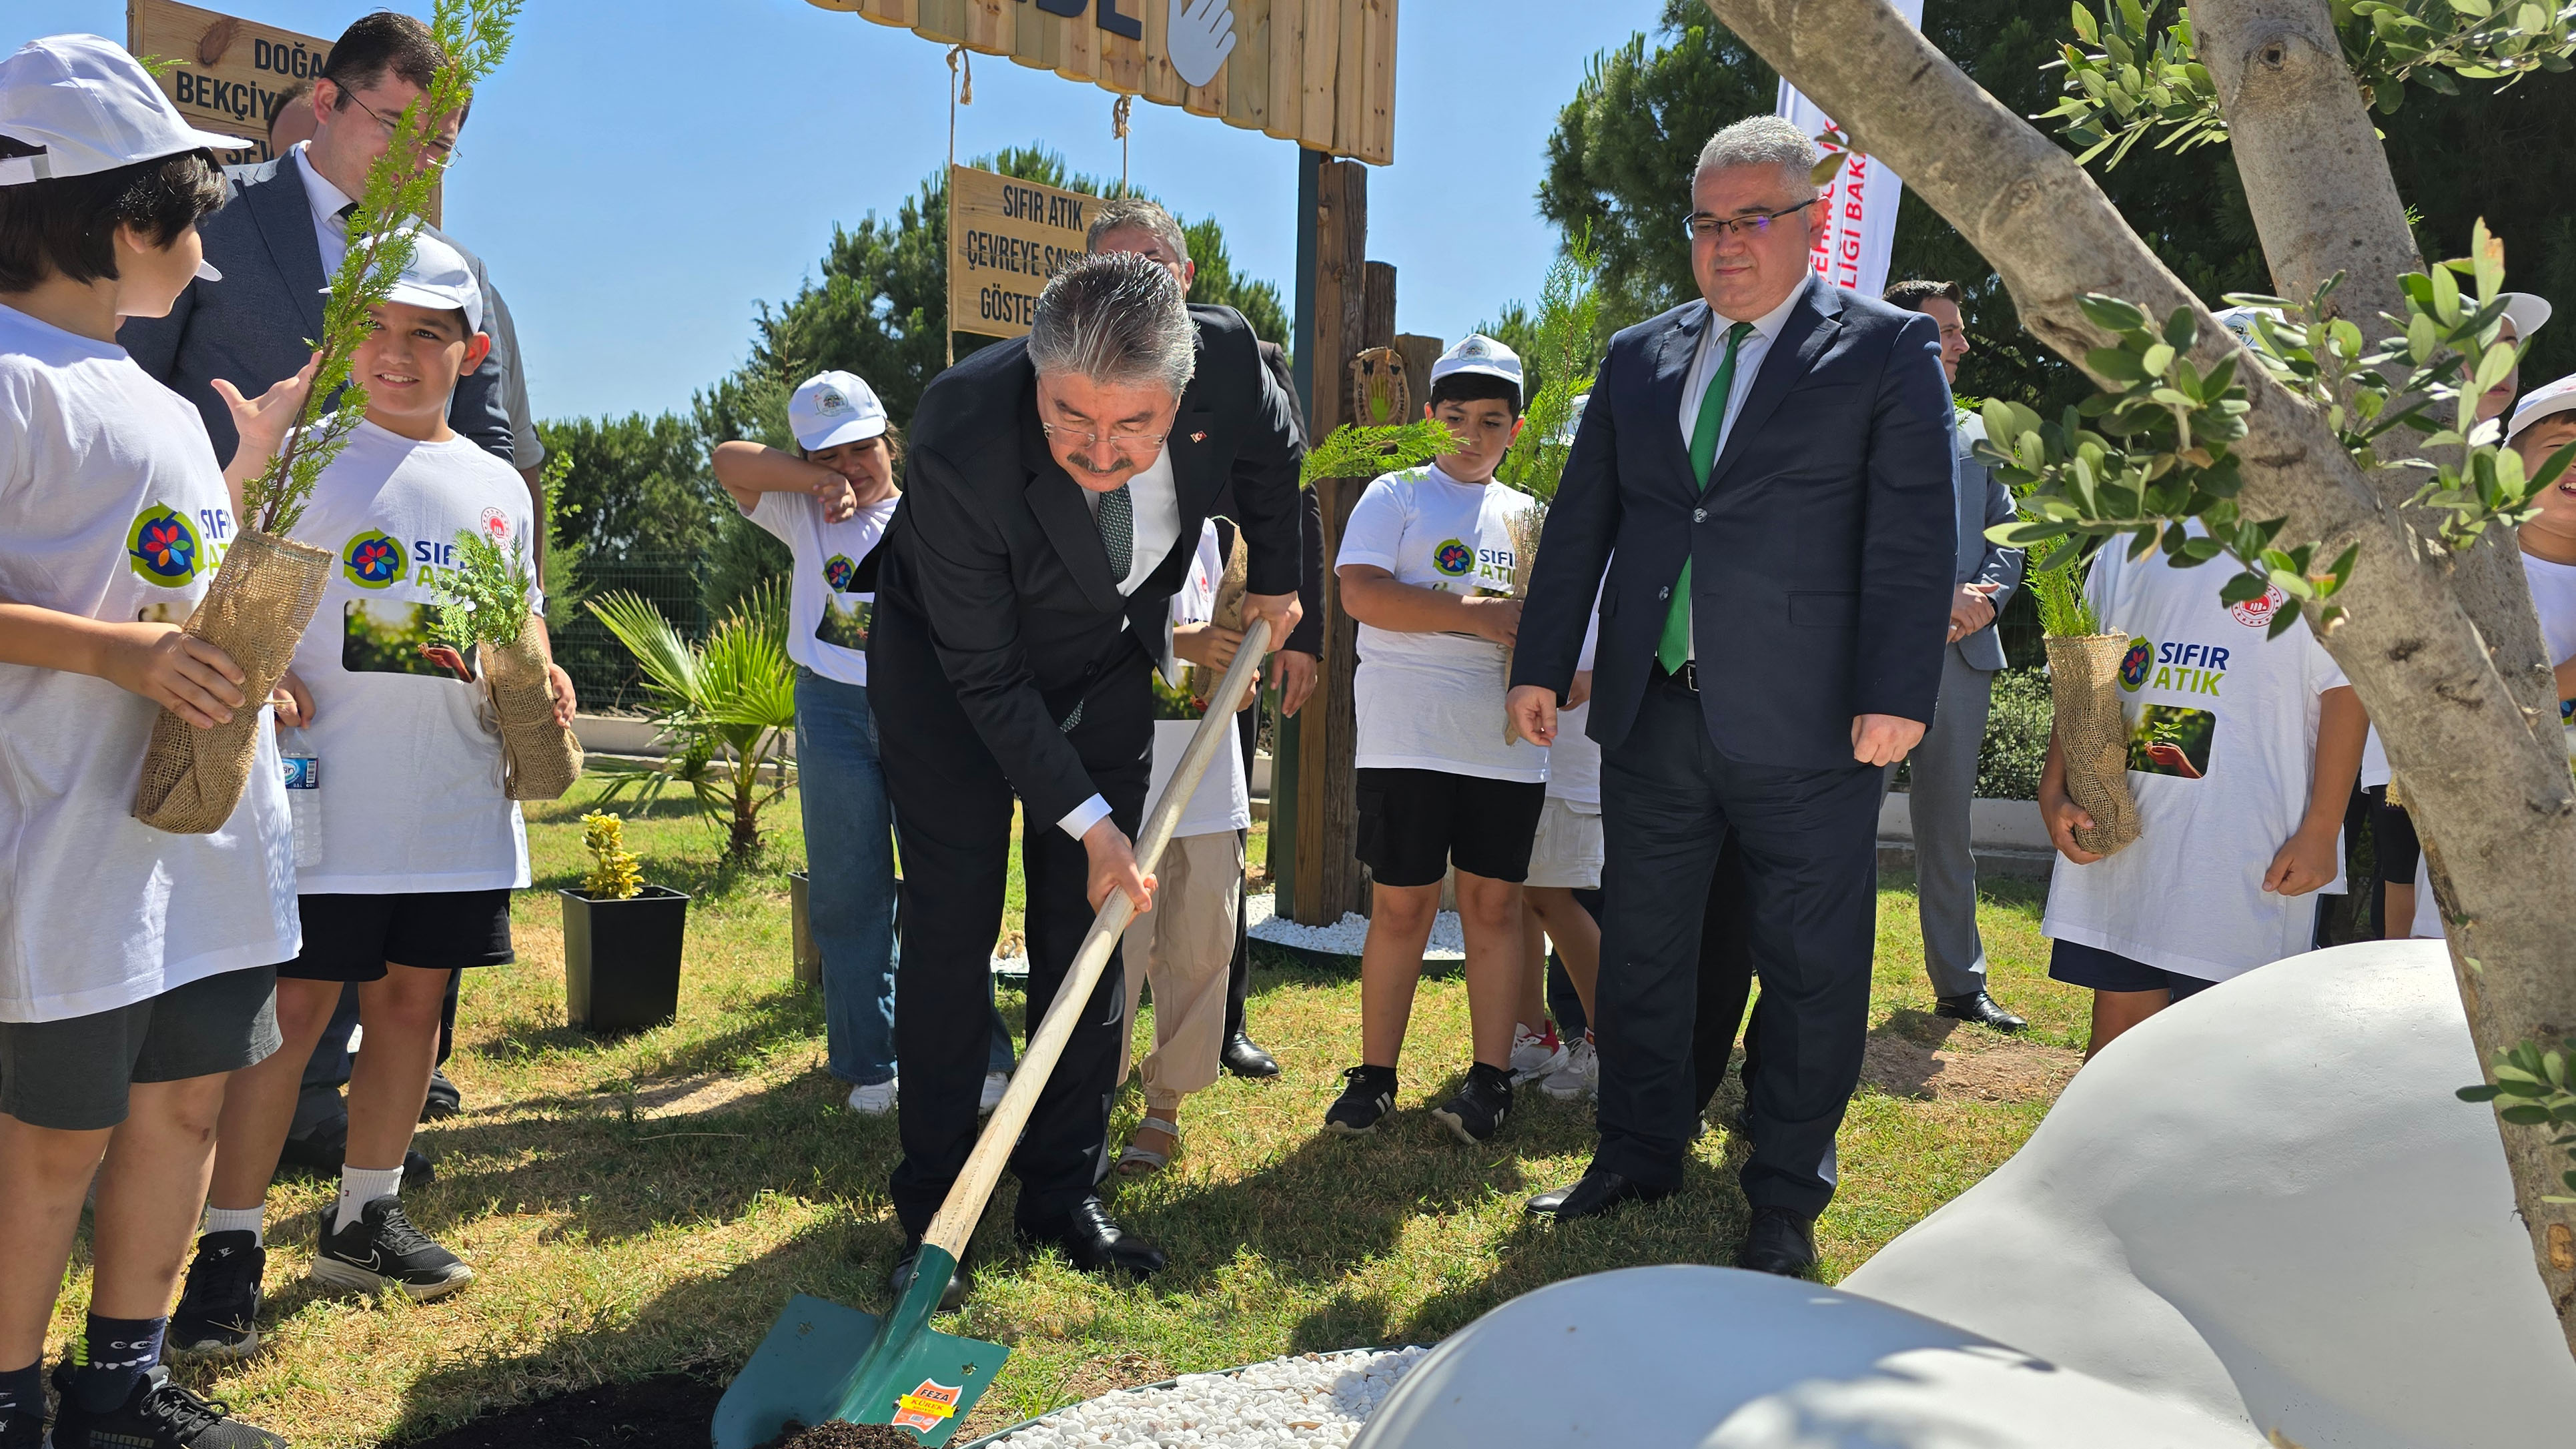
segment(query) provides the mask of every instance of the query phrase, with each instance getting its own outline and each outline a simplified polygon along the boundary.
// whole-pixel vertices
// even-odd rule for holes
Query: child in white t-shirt
[[[2341,881],[2340,826],[2359,763],[2367,722],[2356,695],[2303,621],[2269,639],[2274,614],[2292,605],[2280,589],[2233,607],[2220,601],[2223,568],[2177,569],[2158,551],[2133,562],[2116,540],[2094,559],[2085,591],[2104,627],[2132,636],[2118,677],[2131,734],[2126,779],[2141,812],[2139,839],[2107,859],[2080,849],[2071,831],[2092,821],[2067,795],[2059,742],[2052,737],[2039,792],[2043,816],[2061,856],[2052,881],[2042,932],[2054,939],[2051,976],[2095,991],[2089,1055],[2174,1000],[2311,947],[2316,905],[2305,896]]]
[[[1120,1172],[1137,1176],[1162,1169],[1179,1145],[1178,1109],[1187,1095],[1213,1084],[1219,1073],[1227,1010],[1227,995],[1244,871],[1243,834],[1251,822],[1242,753],[1228,737],[1189,799],[1157,869],[1158,884],[1151,908],[1133,919],[1122,939],[1127,1011],[1121,1049],[1131,1040],[1141,991],[1150,980],[1154,996],[1155,1046],[1141,1064],[1146,1114],[1118,1162]],[[1147,815],[1160,803],[1208,705],[1203,695],[1233,661],[1243,636],[1213,623],[1219,587],[1227,569],[1213,520],[1206,522],[1189,573],[1169,604],[1174,638],[1159,686]]]
[[[1355,505],[1335,562],[1342,604],[1359,623],[1356,682],[1359,856],[1373,871],[1372,911],[1363,956],[1363,1060],[1326,1116],[1328,1131],[1370,1132],[1393,1104],[1397,1064],[1444,874],[1455,868],[1475,1049],[1466,1084],[1434,1117],[1471,1144],[1490,1138],[1508,1119],[1522,948],[1522,890],[1545,793],[1547,750],[1506,736],[1503,709],[1506,661],[1517,632],[1517,524],[1536,505],[1492,476],[1521,428],[1521,362],[1508,348],[1489,338],[1471,335],[1434,364],[1428,414],[1450,427],[1458,447],[1425,467],[1379,478]]]
[[[500,739],[488,723],[478,658],[428,640],[442,572],[456,568],[460,533],[483,535],[532,568],[539,537],[524,482],[507,465],[448,427],[449,398],[489,353],[481,291],[464,256],[440,238],[420,232],[408,265],[352,357],[352,375],[367,387],[367,412],[318,481],[297,532],[338,555],[320,604],[298,645],[280,725],[300,728],[317,765],[319,841],[304,841],[297,885],[305,948],[279,970],[277,1018],[287,1047],[268,1062],[238,1074],[227,1092],[206,1226],[171,1333],[179,1350],[233,1356],[253,1351],[265,1248],[264,1199],[294,1115],[305,1065],[349,984],[356,984],[365,1043],[349,1085],[349,1135],[337,1200],[323,1212],[310,1273],[330,1287],[431,1299],[464,1287],[473,1270],[410,1224],[399,1197],[404,1164],[437,1058],[448,988],[456,971],[511,962],[510,895],[531,879],[521,814],[505,793]],[[549,665],[557,722],[569,724],[575,705],[569,677]],[[545,647],[542,618],[523,623]]]
[[[208,834],[166,835],[131,816],[139,767],[161,711],[204,729],[268,704],[242,695],[243,671],[219,647],[181,633],[242,521],[240,488],[263,469],[305,394],[309,371],[249,402],[220,382],[242,437],[230,470],[220,469],[197,410],[148,376],[115,341],[122,318],[163,316],[203,264],[196,226],[226,195],[214,150],[249,144],[189,127],[130,55],[95,36],[59,36],[31,42],[0,64],[0,780],[0,837],[10,851],[0,913],[0,1447],[31,1449],[46,1442],[43,1341],[94,1182],[88,1326],[53,1379],[61,1400],[53,1443],[283,1445],[171,1381],[159,1361],[183,1246],[199,1212],[227,1075],[276,1053],[275,964],[297,953],[293,855],[280,761],[266,728],[242,799],[222,826]]]
[[[2570,755],[2576,758],[2576,467],[2571,467],[2539,494],[2539,513],[2520,526],[2517,536],[2547,655],[2554,666],[2564,734],[2571,740]],[[2531,476],[2556,452],[2576,443],[2576,374],[2532,390],[2514,410],[2506,438]],[[2429,865],[2419,853],[2408,934],[2421,938],[2442,939],[2441,913],[2430,887]]]
[[[849,1086],[846,1105],[861,1116],[892,1112],[900,1087],[895,1035],[896,893],[892,806],[877,751],[866,655],[881,542],[900,500],[901,439],[872,387],[852,372],[824,371],[802,382],[789,399],[788,425],[799,451],[794,454],[743,439],[719,443],[711,455],[716,479],[746,516],[787,545],[792,557],[787,650],[796,667],[798,799],[805,824],[809,923],[821,956],[828,1070]],[[1012,1039],[996,1008],[988,1007],[991,1025],[981,1110],[997,1106],[1014,1065]]]

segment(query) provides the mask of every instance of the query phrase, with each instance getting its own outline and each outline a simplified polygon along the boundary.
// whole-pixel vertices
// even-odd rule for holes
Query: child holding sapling
[[[1505,655],[1517,636],[1515,523],[1535,502],[1492,477],[1521,428],[1522,370],[1518,355],[1489,337],[1463,339],[1433,366],[1427,415],[1449,428],[1454,448],[1424,467],[1378,478],[1355,505],[1335,562],[1344,605],[1359,624],[1356,694],[1359,854],[1373,872],[1373,907],[1362,960],[1363,1059],[1328,1112],[1326,1129],[1346,1134],[1371,1132],[1391,1107],[1414,988],[1447,871],[1455,867],[1475,1052],[1465,1086],[1433,1116],[1468,1143],[1486,1141],[1510,1116],[1522,964],[1522,888],[1544,802],[1548,751],[1525,741],[1507,741],[1502,724]]]
[[[297,532],[338,555],[322,603],[298,645],[280,720],[302,731],[319,768],[319,860],[297,876],[304,951],[279,969],[277,1021],[286,1049],[235,1078],[224,1103],[211,1203],[173,1338],[180,1350],[236,1355],[253,1350],[264,1247],[263,1201],[296,1107],[302,1068],[347,983],[357,982],[365,1044],[349,1086],[349,1135],[339,1194],[318,1222],[312,1276],[331,1286],[430,1299],[464,1286],[473,1270],[410,1224],[399,1198],[403,1160],[421,1113],[440,1039],[443,999],[454,971],[511,962],[509,894],[530,881],[520,809],[505,794],[502,746],[485,714],[484,674],[490,652],[436,613],[442,599],[521,613],[518,628],[542,645],[544,626],[526,573],[539,541],[526,487],[507,465],[448,427],[450,393],[486,356],[482,295],[463,256],[435,236],[419,233],[412,258],[353,355],[352,376],[368,393],[365,415],[318,481]],[[575,706],[570,679],[549,665],[557,724],[568,724]],[[497,638],[507,627],[497,619],[474,627]]]
[[[48,1442],[40,1354],[92,1184],[90,1316],[54,1380],[61,1401],[50,1439],[56,1449],[282,1446],[171,1380],[158,1362],[183,1250],[200,1206],[227,1074],[275,1054],[275,965],[298,950],[293,864],[279,759],[262,729],[249,789],[210,833],[163,834],[132,818],[139,759],[163,709],[201,730],[266,706],[241,694],[242,669],[220,649],[181,632],[241,517],[240,487],[263,468],[306,390],[299,377],[249,402],[219,383],[243,440],[229,472],[220,469],[197,410],[147,376],[115,341],[120,318],[163,315],[202,265],[196,225],[225,195],[215,151],[250,143],[191,129],[130,55],[95,36],[60,36],[31,42],[0,63],[0,780],[0,841],[9,842],[8,888],[0,893],[0,1449],[33,1449]]]

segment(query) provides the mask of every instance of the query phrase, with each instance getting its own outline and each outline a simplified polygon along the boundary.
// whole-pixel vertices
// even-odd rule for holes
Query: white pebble
[[[1083,1449],[1097,1445],[1128,1449],[1343,1449],[1397,1382],[1429,1350],[1417,1347],[1396,1350],[1290,1356],[1254,1364],[1232,1372],[1186,1375],[1167,1387],[1122,1390],[1057,1411],[999,1441],[1010,1449]]]
[[[1352,912],[1333,925],[1312,928],[1272,914],[1276,899],[1267,893],[1250,897],[1246,903],[1247,933],[1254,939],[1294,948],[1348,956],[1359,956],[1365,941],[1368,918]],[[1463,929],[1457,912],[1438,913],[1423,959],[1431,961],[1464,960]]]

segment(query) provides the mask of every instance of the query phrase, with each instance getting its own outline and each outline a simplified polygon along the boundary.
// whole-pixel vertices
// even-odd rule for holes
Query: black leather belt
[[[1654,675],[1658,678],[1678,685],[1685,690],[1694,694],[1699,692],[1695,659],[1685,660],[1678,672],[1666,671],[1659,661],[1652,666]]]

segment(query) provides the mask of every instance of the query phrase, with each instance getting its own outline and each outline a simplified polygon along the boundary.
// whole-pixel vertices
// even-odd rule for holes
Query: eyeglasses
[[[1149,452],[1159,450],[1168,438],[1168,433],[1156,434],[1102,434],[1065,428],[1042,422],[1041,429],[1048,438],[1077,442],[1083,452],[1090,452],[1105,441],[1120,456],[1131,456],[1130,449],[1142,448]]]
[[[438,137],[432,136],[425,139],[424,147],[428,154],[424,159],[431,168],[443,170],[453,165],[458,157],[455,144]],[[390,139],[397,132],[398,120],[388,120],[353,93],[343,90],[343,96],[376,121]]]
[[[1695,240],[1722,237],[1731,233],[1750,239],[1758,239],[1766,234],[1772,221],[1792,214],[1817,203],[1821,198],[1812,198],[1772,212],[1727,218],[1722,218],[1706,213],[1693,214],[1684,223],[1687,234]]]

